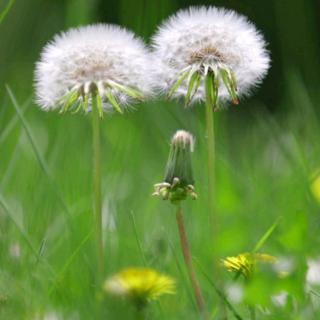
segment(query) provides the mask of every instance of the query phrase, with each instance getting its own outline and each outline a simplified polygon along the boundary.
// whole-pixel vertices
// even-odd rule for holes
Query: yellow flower
[[[257,263],[274,263],[276,262],[276,258],[272,256],[267,254],[255,253],[242,253],[237,256],[227,257],[228,258],[222,260],[222,265],[229,271],[239,273],[237,274],[242,275],[246,278],[250,277],[254,271],[255,267]]]
[[[320,174],[317,174],[313,180],[312,180],[310,188],[311,188],[311,191],[315,199],[319,202],[320,202]]]
[[[137,304],[142,305],[151,300],[155,300],[164,294],[175,294],[175,281],[170,277],[160,274],[154,270],[146,268],[127,268],[107,279],[104,284],[104,289],[105,291],[115,295],[127,297],[133,299]]]

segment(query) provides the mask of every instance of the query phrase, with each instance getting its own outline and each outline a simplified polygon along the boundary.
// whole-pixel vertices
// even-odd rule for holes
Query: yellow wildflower
[[[311,191],[315,199],[319,202],[320,202],[320,174],[317,174],[313,180],[312,180],[310,188],[311,188]]]
[[[104,286],[105,291],[115,295],[127,297],[133,299],[137,304],[142,305],[151,300],[155,300],[164,294],[175,294],[175,281],[170,277],[163,275],[152,269],[144,268],[127,268],[114,275],[105,281]]]
[[[254,271],[255,267],[257,263],[274,263],[276,262],[276,258],[272,256],[267,254],[257,253],[242,253],[237,256],[227,257],[228,258],[222,260],[222,265],[229,271],[239,273],[237,274],[242,275],[246,278],[250,277]]]

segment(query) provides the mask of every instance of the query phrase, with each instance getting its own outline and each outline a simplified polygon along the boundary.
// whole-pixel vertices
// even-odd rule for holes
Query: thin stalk
[[[204,299],[202,295],[201,290],[192,265],[192,260],[188,243],[185,230],[182,210],[179,204],[176,211],[176,219],[178,228],[181,247],[185,263],[193,290],[197,305],[200,312],[206,319],[207,317],[207,311],[206,311]]]
[[[250,319],[252,320],[256,320],[256,311],[254,306],[249,306]]]
[[[207,146],[207,158],[208,164],[207,162],[208,174],[208,199],[209,221],[210,231],[215,230],[217,225],[214,209],[214,195],[215,189],[214,185],[215,175],[214,171],[215,165],[215,145],[214,122],[214,117],[213,106],[208,92],[206,92],[207,97],[206,100],[206,124]],[[208,90],[206,87],[206,91]]]
[[[101,187],[101,153],[100,130],[100,120],[98,108],[97,96],[94,92],[92,95],[92,119],[93,141],[93,181],[94,203],[94,210],[95,232],[96,242],[97,260],[98,266],[99,280],[101,280],[103,276],[104,265],[103,250],[102,223],[102,210]]]
[[[146,320],[147,318],[147,313],[146,306],[145,306],[141,308],[135,308],[135,312],[134,317],[135,320]]]
[[[218,229],[218,224],[217,217],[215,211],[215,142],[214,119],[214,110],[217,98],[217,96],[213,97],[213,92],[217,94],[215,90],[211,87],[216,84],[206,81],[205,84],[206,100],[205,98],[206,118],[206,124],[207,146],[207,162],[208,174],[208,199],[209,221],[210,234],[214,236],[212,240],[215,245],[217,237]],[[222,298],[221,300],[221,307],[220,314],[222,319],[227,320],[228,317],[225,304]],[[213,252],[214,268],[214,274],[216,279],[219,279],[219,268],[217,265],[217,259],[216,254],[217,253]],[[222,285],[218,283],[218,287],[221,287]]]

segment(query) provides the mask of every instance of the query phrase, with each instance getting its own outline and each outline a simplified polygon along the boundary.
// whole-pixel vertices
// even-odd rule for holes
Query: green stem
[[[208,218],[210,233],[213,237],[212,242],[213,240],[214,246],[216,243],[217,236],[218,230],[218,224],[217,217],[215,211],[215,142],[214,119],[214,109],[217,98],[217,96],[213,97],[213,91],[216,96],[217,92],[218,91],[211,87],[215,85],[213,78],[213,82],[205,81],[205,89],[206,97],[205,101],[206,115],[206,124],[207,146],[207,157],[208,165],[207,163],[208,173],[208,211],[209,216]],[[222,319],[226,320],[228,317],[225,304],[222,298],[220,304],[220,315]],[[216,279],[220,279],[219,272],[219,266],[217,265],[217,261],[216,252],[213,252],[214,268],[214,274]],[[218,287],[222,287],[221,281],[217,281]]]
[[[135,308],[135,312],[134,317],[135,320],[146,320],[147,318],[147,313],[146,306],[145,306],[141,308],[139,307],[140,308]]]
[[[184,225],[183,216],[182,210],[179,204],[176,211],[176,219],[179,233],[181,248],[183,255],[186,267],[187,267],[188,275],[191,283],[198,308],[200,312],[204,318],[208,318],[204,300],[201,291],[195,272],[192,265],[192,261],[189,247],[187,239]]]
[[[94,203],[94,213],[96,240],[96,244],[97,258],[98,268],[99,280],[102,280],[104,267],[103,249],[102,226],[102,211],[101,188],[101,160],[100,125],[100,119],[99,115],[97,98],[97,94],[93,93],[92,96],[92,119],[93,141],[93,181]]]
[[[215,146],[214,123],[214,119],[213,106],[210,98],[209,97],[208,88],[206,88],[206,96],[207,94],[206,103],[206,126],[207,144],[208,178],[208,198],[209,220],[209,224],[211,231],[215,229],[217,225],[214,209],[214,182],[215,176],[214,172],[215,164]]]
[[[256,313],[255,306],[249,306],[250,318],[252,320],[256,320]]]

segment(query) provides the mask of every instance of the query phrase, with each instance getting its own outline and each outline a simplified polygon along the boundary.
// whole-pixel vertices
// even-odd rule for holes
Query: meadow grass
[[[1,139],[1,275],[0,294],[7,299],[1,303],[0,312],[3,319],[34,319],[35,315],[56,312],[64,318],[88,319],[98,312],[96,306],[101,302],[106,319],[125,319],[130,317],[130,308],[123,302],[107,296],[92,286],[95,273],[94,243],[92,235],[91,146],[90,121],[84,116],[44,114],[28,100],[26,109],[10,89],[2,104],[2,119],[1,123],[5,137]],[[245,290],[246,302],[268,307],[271,315],[263,314],[259,308],[257,319],[291,319],[315,319],[318,310],[311,307],[310,294],[305,292],[306,259],[317,254],[318,236],[317,217],[318,205],[309,193],[310,177],[317,168],[318,147],[315,140],[320,130],[311,96],[297,75],[289,80],[288,91],[293,112],[271,116],[264,106],[251,102],[250,106],[233,107],[216,115],[217,173],[216,204],[219,221],[218,253],[221,258],[252,250],[262,235],[279,216],[283,217],[261,250],[277,257],[286,256],[294,261],[294,271],[286,278],[280,279],[267,272],[263,273],[248,285]],[[174,209],[167,203],[151,196],[153,183],[161,180],[168,152],[170,135],[178,128],[188,128],[197,139],[193,160],[198,201],[187,200],[185,206],[185,221],[191,248],[199,278],[210,313],[214,314],[217,294],[211,283],[212,244],[208,235],[206,200],[207,189],[205,164],[206,158],[204,109],[200,107],[186,111],[174,103],[154,102],[140,106],[134,114],[107,117],[101,122],[102,140],[103,231],[108,259],[105,270],[105,277],[126,266],[149,266],[171,275],[177,280],[177,295],[161,299],[161,307],[154,303],[149,308],[153,319],[199,318],[197,312],[179,248],[179,240],[176,232]],[[289,291],[292,302],[281,308],[270,304],[270,296],[282,290]],[[249,314],[245,304],[231,303],[245,320]],[[223,269],[220,273],[227,285],[232,283],[232,276]]]

